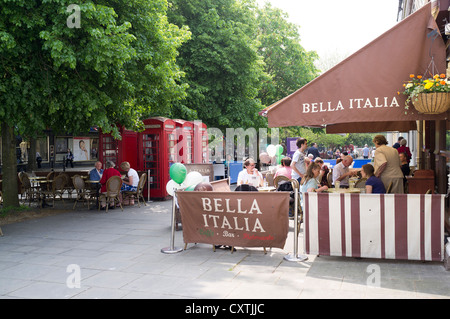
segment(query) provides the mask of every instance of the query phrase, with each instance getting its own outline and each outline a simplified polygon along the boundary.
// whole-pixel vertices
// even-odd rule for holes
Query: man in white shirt
[[[365,144],[365,147],[363,149],[363,157],[364,159],[368,159],[369,157],[369,155],[370,149],[369,149],[367,144]]]
[[[353,158],[349,155],[348,155],[344,157],[344,158],[341,162],[334,166],[333,171],[333,184],[334,186],[336,181],[339,181],[341,187],[348,187],[349,185],[349,177],[357,175],[357,171],[350,171],[349,168],[353,161]]]
[[[244,162],[244,168],[238,175],[237,185],[247,184],[251,185],[255,187],[259,187],[263,185],[262,184],[263,178],[261,173],[255,168],[256,164],[255,162],[251,157]]]
[[[304,138],[298,138],[296,142],[296,144],[298,148],[295,152],[291,163],[292,170],[292,174],[291,174],[293,179],[296,179],[300,182],[306,172],[305,155],[305,151],[307,148],[307,140]]]

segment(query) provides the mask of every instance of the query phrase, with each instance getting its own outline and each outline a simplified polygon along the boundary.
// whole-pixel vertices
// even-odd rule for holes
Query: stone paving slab
[[[350,299],[450,298],[450,271],[445,270],[442,263],[312,256],[305,262],[291,262],[284,260],[284,256],[292,252],[293,242],[293,222],[290,221],[291,231],[284,249],[270,249],[265,255],[262,249],[237,248],[236,252],[218,249],[214,253],[210,244],[188,244],[187,249],[175,254],[161,254],[161,249],[170,245],[171,201],[157,201],[141,207],[125,207],[123,211],[116,209],[108,212],[93,210],[79,210],[2,226],[4,236],[0,238],[0,298],[91,299],[97,298],[108,299],[291,299],[329,298]],[[175,234],[175,246],[184,247],[181,230]],[[299,247],[303,244],[300,232]]]

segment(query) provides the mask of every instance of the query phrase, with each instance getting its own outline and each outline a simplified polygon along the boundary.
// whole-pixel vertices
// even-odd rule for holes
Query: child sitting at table
[[[386,193],[386,190],[382,181],[374,175],[374,167],[370,164],[366,164],[362,166],[361,174],[363,178],[367,178],[365,185],[365,187],[366,193],[373,193],[382,194]]]
[[[318,163],[311,163],[308,167],[306,173],[302,179],[300,185],[300,192],[320,192],[324,191],[328,189],[328,187],[326,186],[319,187],[319,182],[318,184],[317,177],[318,179],[320,173],[321,167]]]

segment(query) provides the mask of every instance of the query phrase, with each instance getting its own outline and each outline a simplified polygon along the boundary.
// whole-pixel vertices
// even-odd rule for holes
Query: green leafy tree
[[[265,65],[264,70],[268,76],[262,84],[262,87],[259,93],[259,97],[264,105],[268,106],[289,95],[297,90],[318,76],[319,72],[314,65],[315,60],[319,58],[315,51],[307,51],[301,46],[298,26],[287,21],[288,14],[277,8],[272,7],[268,2],[262,8],[258,8],[257,13],[257,18],[258,32],[257,37],[260,43],[258,50],[259,54],[264,58]]]
[[[231,0],[170,0],[172,5],[169,14],[169,20],[181,27],[187,25],[192,33],[192,39],[184,44],[180,50],[179,64],[186,73],[186,82],[189,86],[186,99],[175,104],[173,110],[173,116],[189,119],[199,118],[209,126],[223,129],[229,127],[263,127],[267,125],[265,119],[257,114],[263,107],[257,96],[262,80],[265,76],[262,59],[258,54],[258,43],[254,35],[256,30],[253,1]]]
[[[189,37],[189,31],[169,23],[166,16],[167,0],[85,1],[78,6],[71,5],[71,1],[63,0],[44,1],[22,0],[12,1],[0,0],[0,120],[2,124],[2,158],[3,188],[5,206],[18,206],[15,149],[14,138],[16,134],[33,137],[48,127],[57,132],[84,133],[92,126],[96,125],[106,132],[111,132],[118,137],[117,123],[137,130],[140,126],[140,119],[156,109],[168,108],[171,102],[183,97],[185,86],[179,84],[183,74],[176,64],[177,50]]]

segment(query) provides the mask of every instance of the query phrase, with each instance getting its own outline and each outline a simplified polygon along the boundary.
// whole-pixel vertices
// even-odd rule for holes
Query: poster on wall
[[[83,161],[90,160],[90,138],[82,137],[74,137],[73,140],[73,149],[74,161]]]

